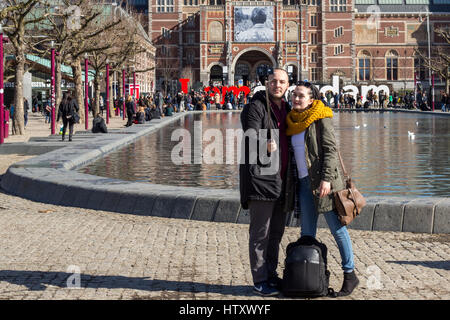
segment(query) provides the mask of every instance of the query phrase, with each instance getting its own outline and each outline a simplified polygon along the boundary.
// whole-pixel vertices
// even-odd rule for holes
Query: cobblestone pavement
[[[0,299],[246,299],[261,299],[252,293],[247,244],[248,238],[248,225],[194,221],[130,215],[37,203],[1,193],[0,198]],[[450,299],[450,235],[440,235],[350,230],[355,253],[356,270],[361,282],[354,294],[346,299]],[[339,252],[328,229],[319,229],[318,236],[329,248],[329,268],[331,272],[331,287],[339,290],[342,280]],[[282,244],[279,269],[281,273],[286,245],[297,238],[299,228],[287,228]]]
[[[0,192],[0,299],[223,299],[232,300],[263,299],[252,294],[252,284],[248,255],[248,225],[194,221],[130,215],[45,204],[27,200]],[[350,230],[355,254],[356,272],[360,279],[360,285],[351,296],[339,299],[450,299],[450,235],[440,235]],[[317,237],[329,247],[329,268],[331,272],[330,286],[339,291],[342,281],[339,252],[328,229],[319,229]],[[281,275],[286,245],[298,238],[299,228],[287,228],[282,242],[279,269]],[[9,165],[23,158],[23,155],[0,155],[0,168],[3,174]],[[119,127],[124,123],[118,118],[113,125]],[[32,124],[39,120],[31,119]]]

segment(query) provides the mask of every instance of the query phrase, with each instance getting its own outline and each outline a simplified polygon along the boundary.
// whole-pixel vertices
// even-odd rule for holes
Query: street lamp
[[[88,59],[88,55],[89,54],[85,53],[85,130],[88,130],[88,114],[89,110],[88,103],[88,94],[89,90],[88,77],[88,66],[89,62]]]
[[[109,67],[110,69],[109,63],[109,59],[106,59],[106,123],[109,124],[109,74],[110,72]]]

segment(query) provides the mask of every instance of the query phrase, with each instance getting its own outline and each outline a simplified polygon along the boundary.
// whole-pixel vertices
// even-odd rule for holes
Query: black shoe
[[[270,296],[275,296],[279,295],[280,292],[276,289],[270,286],[269,286],[267,282],[259,282],[261,283],[257,283],[254,285],[253,292],[261,296],[269,297]]]
[[[283,280],[277,276],[275,277],[269,278],[268,283],[269,286],[277,289],[280,290],[282,289],[282,282]]]
[[[359,280],[356,275],[354,270],[350,273],[344,273],[344,279],[342,287],[340,291],[335,294],[336,298],[337,297],[347,296],[351,294],[358,285],[359,284]]]
[[[72,141],[72,139],[73,138],[69,137],[69,141]]]
[[[62,141],[65,141],[65,137],[63,135],[62,137]]]

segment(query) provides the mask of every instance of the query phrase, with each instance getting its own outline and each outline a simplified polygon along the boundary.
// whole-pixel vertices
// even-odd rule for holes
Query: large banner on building
[[[239,42],[270,42],[274,41],[273,6],[265,6],[263,7],[234,7],[234,41]]]

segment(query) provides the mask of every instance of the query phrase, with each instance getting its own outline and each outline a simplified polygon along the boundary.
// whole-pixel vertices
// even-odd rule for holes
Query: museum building
[[[435,32],[436,27],[450,29],[450,0],[285,0],[263,1],[195,0],[149,0],[148,4],[149,34],[156,49],[156,88],[161,89],[166,85],[175,89],[179,77],[192,79],[192,85],[222,84],[227,85],[251,85],[270,68],[276,67],[285,68],[293,81],[306,79],[318,84],[329,84],[334,75],[339,75],[342,84],[385,84],[396,90],[413,89],[415,81],[420,81],[426,88],[433,78],[437,89],[446,87],[444,82],[425,68],[422,60],[415,53],[416,48],[431,57],[437,47],[449,50],[448,44]]]

